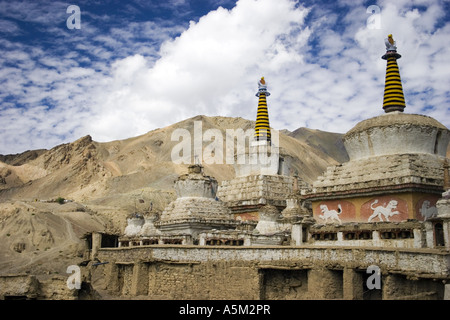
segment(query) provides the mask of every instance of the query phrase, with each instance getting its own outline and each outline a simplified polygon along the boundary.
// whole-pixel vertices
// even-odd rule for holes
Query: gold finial
[[[388,36],[388,40],[391,45],[394,45],[395,42],[393,38],[392,34],[389,34]]]
[[[393,38],[392,34],[389,34],[385,40],[386,50],[389,51],[396,51],[396,49],[397,49],[395,40]]]

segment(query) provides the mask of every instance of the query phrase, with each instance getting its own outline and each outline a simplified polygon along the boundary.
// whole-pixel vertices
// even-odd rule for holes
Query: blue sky
[[[264,75],[271,95],[268,99],[271,127],[292,130],[301,127],[344,133],[363,119],[382,114],[382,101],[386,63],[381,57],[385,53],[384,38],[392,32],[402,58],[398,61],[407,105],[405,112],[427,114],[450,128],[450,2],[434,0],[361,1],[223,0],[184,1],[136,1],[0,1],[0,154],[17,153],[32,149],[47,148],[90,134],[94,140],[103,142],[132,137],[197,115],[242,117],[255,120],[257,81]],[[71,4],[80,7],[80,29],[68,29],[66,22],[71,16],[66,10]],[[375,11],[367,11],[370,5],[375,6]]]

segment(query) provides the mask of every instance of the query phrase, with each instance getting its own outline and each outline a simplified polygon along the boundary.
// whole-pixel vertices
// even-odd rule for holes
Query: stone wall
[[[262,269],[263,283],[263,288],[261,296],[262,299],[272,300],[276,300],[280,299],[285,300],[304,300],[309,298],[308,289],[308,270],[299,270],[277,269],[270,268],[268,269]]]
[[[83,284],[83,290],[67,288],[67,277],[61,276],[55,276],[48,279],[38,279],[35,275],[19,274],[14,275],[0,276],[0,299],[19,299],[28,300],[32,299],[43,300],[74,300],[82,298],[92,299],[95,295],[90,285],[85,282]]]
[[[139,262],[131,264],[122,262],[110,263],[104,267],[103,274],[100,269],[95,273],[97,277],[104,277],[106,281],[105,287],[110,294],[118,296],[145,296],[151,299],[195,299],[199,300],[214,299],[249,299],[254,300],[260,298],[259,288],[260,284],[258,269],[250,264],[243,262],[231,262],[223,261],[207,263],[189,262],[182,263],[163,261]]]
[[[284,207],[286,206],[286,199],[287,195],[291,194],[293,190],[294,177],[275,175],[250,175],[248,176],[238,177],[228,181],[223,181],[218,190],[217,195],[228,207],[265,205],[267,204]]]
[[[391,274],[383,277],[384,283],[382,295],[386,299],[416,300],[430,300],[443,299],[445,287],[441,281],[434,281],[427,279],[422,279],[395,274]]]
[[[36,299],[39,293],[39,282],[35,276],[24,274],[18,274],[14,275],[0,276],[0,295],[3,299],[12,298],[17,298],[22,297],[28,299]]]
[[[375,156],[368,158],[364,158],[351,161],[335,166],[328,167],[326,171],[313,183],[312,194],[315,198],[322,194],[340,194],[345,195],[351,191],[352,194],[369,189],[375,191],[397,186],[402,185],[421,185],[442,194],[443,179],[444,177],[444,158],[438,156],[433,154],[396,154],[394,155]]]
[[[367,298],[400,299],[406,297],[443,299],[445,291],[445,281],[450,280],[449,271],[450,262],[445,251],[425,249],[337,248],[297,247],[223,247],[173,246],[151,246],[117,249],[100,249],[98,257],[107,264],[95,267],[91,270],[93,281],[103,282],[103,288],[111,295],[117,297],[135,297],[150,299],[251,299],[363,299]],[[380,267],[383,287],[369,296],[365,287],[367,277],[366,268],[372,265]]]

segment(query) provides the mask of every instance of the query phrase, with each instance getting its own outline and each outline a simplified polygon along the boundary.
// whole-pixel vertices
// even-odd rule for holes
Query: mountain
[[[210,129],[222,131],[224,139],[226,129],[251,129],[255,122],[239,118],[214,117],[198,116],[169,126],[151,131],[143,135],[127,139],[102,143],[93,141],[90,136],[83,137],[71,143],[59,145],[49,150],[28,151],[23,154],[0,156],[0,200],[22,199],[31,200],[48,200],[60,197],[86,203],[103,203],[108,198],[120,196],[130,197],[130,193],[146,194],[151,191],[173,191],[173,182],[178,175],[186,172],[187,164],[175,164],[171,158],[172,149],[181,141],[172,141],[171,136],[175,129],[184,129],[193,135],[195,122],[201,121],[201,128],[203,133]],[[330,165],[339,163],[348,159],[340,134],[301,128],[289,133],[285,131],[280,133],[280,144],[284,151],[294,159],[292,168],[309,184]],[[220,182],[234,177],[233,165],[228,164],[204,164],[206,174],[213,176]],[[203,149],[212,142],[203,137]]]
[[[175,198],[174,181],[179,175],[187,172],[187,164],[177,164],[172,161],[172,152],[182,142],[175,136],[172,142],[172,135],[177,129],[182,133],[188,132],[192,135],[191,144],[198,138],[193,135],[195,129],[201,127],[203,150],[213,142],[206,133],[219,133],[225,138],[227,129],[252,129],[256,122],[240,118],[197,116],[163,128],[156,129],[136,137],[108,142],[96,142],[88,135],[73,142],[56,146],[49,150],[34,150],[15,155],[0,155],[0,237],[7,240],[0,244],[0,272],[36,270],[36,263],[43,269],[48,268],[64,272],[63,268],[67,266],[66,260],[62,259],[60,252],[64,252],[64,257],[77,256],[81,245],[79,238],[85,233],[95,231],[120,233],[126,227],[126,218],[133,212],[150,210],[163,210],[166,205]],[[328,166],[337,164],[348,159],[340,134],[302,128],[290,132],[286,130],[279,131],[280,145],[284,153],[292,159],[292,173],[296,173],[307,183],[312,183]],[[205,174],[215,177],[219,182],[234,178],[234,167],[230,164],[204,164]],[[60,205],[54,201],[58,198],[67,202]],[[52,261],[65,261],[58,265]]]
[[[344,134],[341,134],[329,132],[306,128],[299,128],[294,131],[288,134],[290,136],[305,143],[310,146],[314,148],[319,150],[328,155],[340,163],[347,162],[349,158],[347,153],[343,142],[343,138]]]

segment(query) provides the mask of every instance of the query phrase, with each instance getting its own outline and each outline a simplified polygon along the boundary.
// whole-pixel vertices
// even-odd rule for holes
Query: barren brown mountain
[[[135,211],[161,210],[174,198],[173,183],[177,176],[187,171],[187,164],[173,164],[171,157],[172,149],[181,141],[172,141],[171,137],[174,129],[183,128],[193,133],[194,121],[202,121],[203,132],[209,129],[218,129],[225,134],[226,129],[252,129],[255,122],[239,118],[197,116],[164,128],[157,129],[133,138],[102,143],[94,141],[88,135],[71,143],[59,145],[49,150],[34,150],[15,155],[0,155],[0,259],[0,273],[29,272],[33,274],[64,274],[68,265],[80,262],[83,244],[79,237],[94,230],[118,233],[124,230],[127,216]],[[310,183],[330,165],[337,164],[348,159],[340,134],[302,128],[292,131],[280,130],[280,144],[286,154],[293,159],[291,174],[298,174],[305,182]],[[214,177],[220,182],[234,177],[234,166],[227,164],[204,164],[206,174]],[[204,141],[202,146],[207,146],[212,141]]]

